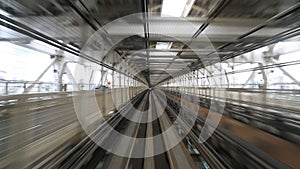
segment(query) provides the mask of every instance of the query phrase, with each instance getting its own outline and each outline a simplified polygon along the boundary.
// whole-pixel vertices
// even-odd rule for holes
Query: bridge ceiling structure
[[[155,86],[176,76],[184,74],[187,70],[196,70],[205,66],[200,58],[208,58],[217,54],[220,60],[210,60],[209,64],[230,59],[250,51],[294,37],[300,34],[300,3],[296,0],[203,0],[186,1],[192,3],[189,10],[184,12],[180,17],[185,21],[171,17],[162,17],[158,14],[162,13],[163,0],[42,0],[1,0],[0,5],[0,41],[6,41],[43,52],[51,55],[55,54],[58,49],[63,51],[75,60],[83,59],[123,73],[146,83],[150,86]],[[116,19],[132,14],[147,12],[143,22],[131,23],[131,26],[144,27],[144,34],[132,36],[120,42],[107,57],[101,59],[80,53],[87,39],[91,36],[100,28]],[[131,30],[121,28],[116,31],[107,30],[110,39],[115,39],[126,34]],[[125,59],[130,68],[120,69],[114,66]],[[180,42],[174,38],[162,35],[165,33],[172,34],[176,37],[180,37]],[[148,33],[152,29],[162,33],[153,35]],[[188,45],[192,41],[196,48],[191,49]],[[205,40],[201,35],[205,35],[209,41],[209,47]],[[194,25],[192,28],[185,24],[186,21]],[[158,48],[160,44],[168,47]],[[167,29],[171,27],[177,27],[178,29]]]

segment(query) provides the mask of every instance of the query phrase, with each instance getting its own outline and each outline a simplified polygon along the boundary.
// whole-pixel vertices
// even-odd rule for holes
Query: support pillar
[[[64,65],[63,67],[64,62],[64,58],[61,54],[63,53],[61,52],[56,55],[51,55],[51,59],[54,59],[53,68],[54,66],[54,81],[55,79],[54,83],[55,85],[54,87],[54,91],[62,91],[62,78],[64,71]]]

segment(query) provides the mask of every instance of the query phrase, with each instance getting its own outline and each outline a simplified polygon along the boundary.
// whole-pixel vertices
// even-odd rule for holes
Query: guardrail
[[[43,82],[23,81],[10,81],[0,80],[0,95],[16,94],[20,94],[24,92],[28,86],[34,85],[32,89],[31,88],[30,93],[36,93],[55,92],[56,90],[57,84],[55,83],[47,82]],[[93,86],[96,86],[96,84],[76,84],[66,83],[61,86],[61,91],[73,91],[73,87],[76,86],[76,89],[83,90],[88,90],[92,89]]]
[[[212,98],[216,100],[231,101],[238,103],[245,103],[245,102],[254,104],[258,104],[267,106],[275,108],[277,107],[286,109],[299,111],[300,97],[300,90],[280,89],[256,89],[234,88],[213,88],[191,87],[162,87],[164,89],[175,92],[179,92],[185,94],[189,94],[201,97],[202,98]]]
[[[24,93],[27,87],[33,85],[32,89],[27,93],[39,93],[54,92],[58,92],[57,87],[58,83],[44,82],[23,81],[4,80],[0,80],[0,95],[20,94]],[[132,88],[136,86],[101,86],[98,84],[91,84],[79,83],[75,84],[71,83],[63,83],[60,87],[59,91],[64,91],[64,92],[88,90],[94,90],[104,88],[114,88],[112,89],[119,88]]]

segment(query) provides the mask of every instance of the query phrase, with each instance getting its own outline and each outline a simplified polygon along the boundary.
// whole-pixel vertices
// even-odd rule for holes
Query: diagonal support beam
[[[53,61],[49,64],[51,65],[48,65],[46,69],[42,72],[34,82],[24,90],[23,94],[29,93],[37,82],[41,81],[40,80],[51,67],[56,61],[56,60]]]
[[[282,73],[288,77],[295,83],[299,86],[300,86],[300,82],[290,74],[283,68],[281,67],[277,67],[278,69],[282,71]],[[277,62],[276,61],[272,59],[271,61],[270,59],[271,62],[276,64]]]

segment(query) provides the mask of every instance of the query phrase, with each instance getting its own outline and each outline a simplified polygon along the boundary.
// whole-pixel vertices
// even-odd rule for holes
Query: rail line
[[[142,143],[136,141],[127,144],[123,144],[122,140],[114,139],[105,128],[106,127],[100,128],[95,131],[95,135],[101,135],[103,141],[111,142],[113,148],[120,150],[120,149],[124,149],[124,151],[129,152],[129,158],[116,155],[112,153],[108,152],[97,145],[87,137],[79,144],[64,156],[64,160],[60,161],[60,165],[56,165],[57,168],[79,168],[83,167],[100,168],[106,169],[107,168],[112,168],[116,169],[120,168],[133,169],[139,168],[150,169],[157,169],[161,168],[168,169],[176,169],[185,168],[196,169],[197,167],[193,157],[191,155],[184,142],[181,142],[173,148],[162,153],[157,150],[166,149],[166,145],[171,141],[170,138],[159,135],[173,125],[166,111],[160,115],[157,112],[157,100],[161,99],[159,95],[146,91],[141,94],[131,101],[138,110],[147,111],[147,113],[135,113],[126,106],[125,106],[120,110],[131,114],[127,117],[141,120],[141,118],[151,119],[149,123],[141,123],[133,122],[125,118],[120,113],[115,113],[112,117],[108,119],[109,124],[114,127],[114,129],[123,134],[135,138],[144,138],[158,136],[162,143],[160,146],[151,139],[147,139]],[[141,151],[145,154],[144,158],[130,158],[130,156],[137,151]],[[152,117],[159,117],[152,121]],[[149,156],[152,152],[155,156]],[[178,133],[178,131],[174,131],[174,133]]]
[[[300,164],[297,155],[300,150],[299,145],[292,142],[287,141],[281,138],[271,134],[263,130],[258,129],[248,125],[236,119],[231,118],[227,116],[222,116],[217,129],[219,129],[233,136],[234,140],[238,140],[246,145],[255,152],[256,151],[255,155],[264,154],[261,158],[265,158],[269,159],[269,163],[277,163],[277,159],[282,162],[294,168],[299,168]],[[237,161],[242,160],[238,156],[238,151],[233,151],[236,147],[234,142],[228,142],[224,141],[221,137],[213,137],[209,141],[215,150],[220,150],[227,159],[234,159]],[[183,99],[180,95],[166,91],[169,98],[169,105],[182,106],[190,111],[196,111],[197,108],[199,108],[196,103],[192,103],[188,101]],[[209,110],[207,106],[209,106],[209,103],[202,104],[200,103],[200,108],[201,109],[197,110],[199,114],[199,118],[198,124],[195,130],[200,130],[204,123]],[[215,116],[221,116],[220,114],[214,111],[210,111]],[[237,162],[232,162],[232,167]],[[242,158],[246,160],[246,157]],[[250,151],[245,149],[244,149],[246,151]],[[196,100],[200,100],[199,98]]]

